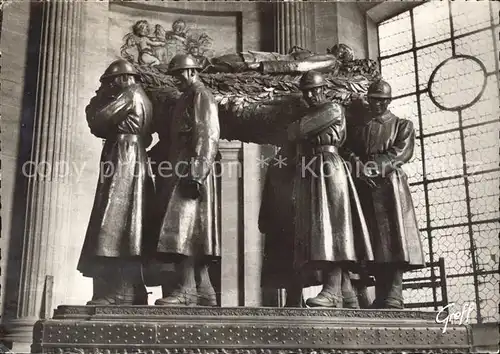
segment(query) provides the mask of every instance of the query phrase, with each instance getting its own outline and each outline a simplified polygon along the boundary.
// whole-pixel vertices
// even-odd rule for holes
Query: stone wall
[[[365,9],[356,2],[315,2],[314,5],[314,48],[317,52],[322,53],[326,52],[326,49],[331,47],[337,43],[343,43],[353,48],[356,58],[362,58],[377,59],[378,55],[378,44],[376,23],[366,15]]]

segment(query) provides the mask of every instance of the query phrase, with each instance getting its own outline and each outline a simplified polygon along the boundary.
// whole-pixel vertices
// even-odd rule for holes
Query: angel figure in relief
[[[177,41],[184,43],[186,40],[188,31],[186,27],[186,23],[183,19],[179,19],[175,21],[174,21],[172,25],[172,31],[166,32],[165,36],[166,40],[170,40]]]
[[[157,57],[158,53],[153,52],[153,48],[165,46],[165,41],[157,38],[151,37],[151,30],[148,21],[144,20],[139,20],[132,26],[132,33],[127,34],[124,38],[125,42],[121,49],[121,55],[130,61],[133,61],[133,57],[126,51],[135,46],[138,52],[138,63],[141,65],[147,65],[152,66],[160,64],[160,58]]]

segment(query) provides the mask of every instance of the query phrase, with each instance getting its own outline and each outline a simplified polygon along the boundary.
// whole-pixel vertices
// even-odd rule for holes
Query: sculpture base
[[[150,354],[187,353],[291,353],[352,353],[425,352],[462,353],[470,351],[470,332],[467,326],[450,326],[443,334],[443,325],[435,322],[436,313],[405,310],[298,309],[280,308],[222,308],[188,307],[120,306],[59,306],[53,319],[40,321],[35,325],[32,352],[61,354],[72,353],[146,353]]]

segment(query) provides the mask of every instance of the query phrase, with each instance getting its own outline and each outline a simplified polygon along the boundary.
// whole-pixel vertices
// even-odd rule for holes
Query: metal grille
[[[395,96],[390,109],[401,118],[409,119],[415,124],[417,139],[413,159],[404,168],[409,175],[410,185],[427,261],[434,262],[441,257],[445,257],[449,302],[455,303],[458,309],[470,303],[474,304],[471,321],[481,323],[498,321],[499,286],[500,182],[500,115],[498,43],[500,5],[495,2],[443,2],[425,3],[379,24],[379,42],[382,76],[391,83]],[[422,302],[440,299],[440,289],[405,290],[404,298],[412,302]],[[408,273],[405,277],[424,276],[435,277],[430,268]]]

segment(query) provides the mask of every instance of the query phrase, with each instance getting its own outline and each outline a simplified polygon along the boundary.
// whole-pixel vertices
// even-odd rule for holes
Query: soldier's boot
[[[325,270],[324,283],[323,287],[320,293],[314,298],[310,298],[306,301],[306,305],[310,307],[329,307],[333,308],[342,306],[341,288],[342,276],[342,271],[340,267],[335,267],[330,270]]]
[[[106,299],[106,293],[109,292],[110,284],[106,277],[100,276],[93,276],[93,296],[91,300],[87,302],[87,305],[105,305],[109,304],[109,300]]]
[[[284,306],[287,307],[292,307],[299,308],[304,307],[303,293],[302,292],[303,288],[301,284],[292,284],[286,288],[286,301]]]
[[[216,293],[212,284],[210,278],[208,270],[208,265],[204,264],[198,264],[195,268],[195,277],[197,294],[198,294],[197,304],[201,306],[217,306],[217,298]]]
[[[176,271],[179,275],[180,279],[174,290],[169,294],[160,299],[156,300],[155,305],[164,306],[190,306],[197,305],[197,299],[198,297],[196,289],[194,262],[193,257],[185,257],[184,260],[176,264]]]
[[[144,293],[147,292],[141,278],[139,269],[137,264],[127,264],[116,268],[116,273],[108,272],[106,276],[99,279],[100,287],[98,293],[100,294],[99,297],[87,303],[87,305],[133,305],[136,298],[137,290]]]
[[[341,289],[342,297],[342,307],[344,308],[359,309],[360,307],[357,295],[352,285],[350,277],[349,272],[343,270],[342,275]]]
[[[401,309],[404,308],[403,302],[402,289],[402,282],[403,274],[402,270],[398,269],[392,272],[389,285],[390,285],[387,296],[385,300],[385,308]]]

